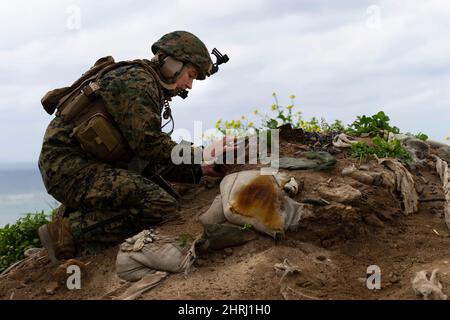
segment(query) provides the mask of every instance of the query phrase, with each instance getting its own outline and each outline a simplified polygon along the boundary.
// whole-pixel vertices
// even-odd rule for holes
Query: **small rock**
[[[365,222],[369,225],[377,227],[384,227],[384,224],[376,215],[372,214],[371,215],[364,217]]]
[[[327,257],[323,255],[320,255],[315,258],[320,261],[324,261],[327,260]]]
[[[45,287],[45,290],[46,294],[53,295],[59,287],[59,283],[55,281],[51,282]]]
[[[28,257],[42,251],[44,249],[40,248],[29,248],[24,251],[24,256],[27,257]]]
[[[324,199],[344,203],[352,202],[363,197],[360,191],[354,188],[349,185],[342,185],[338,187],[328,187],[323,185],[318,188],[319,193]]]
[[[399,282],[401,280],[398,278],[393,278],[388,281],[392,284],[395,284]]]
[[[232,248],[225,248],[224,251],[227,255],[232,255],[233,253],[233,252]]]
[[[356,172],[356,169],[354,165],[350,165],[352,166],[345,167],[342,171],[341,173],[344,177],[345,176],[352,174],[355,170]]]
[[[361,165],[359,168],[360,170],[369,171],[370,169],[368,165]]]
[[[377,212],[377,214],[382,218],[380,219],[389,220],[393,220],[393,213],[389,212]]]
[[[58,266],[58,268],[54,271],[53,275],[54,279],[60,282],[61,281],[66,280],[69,275],[68,275],[67,271],[69,266],[73,265],[77,265],[82,273],[84,272],[86,268],[86,264],[78,260],[74,259],[70,259]],[[103,270],[103,273],[106,274],[106,270]]]
[[[450,162],[450,146],[444,146],[440,148],[439,148],[436,153],[440,158],[448,163]]]

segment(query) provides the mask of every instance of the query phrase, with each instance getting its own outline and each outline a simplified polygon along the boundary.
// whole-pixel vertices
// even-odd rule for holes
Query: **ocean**
[[[53,209],[59,206],[59,202],[47,193],[43,184],[42,179],[37,164],[29,163],[25,164],[0,164],[0,227],[15,223],[21,217],[28,213],[34,213],[43,211],[48,213]]]

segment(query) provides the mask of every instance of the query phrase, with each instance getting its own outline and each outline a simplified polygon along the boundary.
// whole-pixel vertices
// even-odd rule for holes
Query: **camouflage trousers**
[[[103,247],[121,242],[127,237],[152,226],[172,219],[177,216],[178,203],[175,199],[159,186],[143,176],[127,170],[113,167],[106,164],[93,164],[81,170],[73,177],[48,192],[65,206],[64,216],[69,218],[75,242],[80,245],[86,244]],[[77,209],[71,211],[70,207]]]

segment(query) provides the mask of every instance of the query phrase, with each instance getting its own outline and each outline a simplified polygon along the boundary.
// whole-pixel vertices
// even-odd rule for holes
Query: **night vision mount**
[[[225,54],[226,55],[222,55],[215,47],[212,51],[212,54],[216,56],[216,62],[213,66],[210,72],[209,76],[215,73],[219,70],[218,66],[229,61],[229,57]]]
[[[225,54],[226,55],[222,55],[218,50],[219,49],[214,48],[212,51],[212,53],[216,58],[216,63],[214,63],[208,75],[209,76],[210,76],[216,73],[219,69],[219,65],[226,63],[229,61],[229,57]],[[181,90],[177,95],[184,99],[187,98],[188,94],[188,91],[186,90]]]

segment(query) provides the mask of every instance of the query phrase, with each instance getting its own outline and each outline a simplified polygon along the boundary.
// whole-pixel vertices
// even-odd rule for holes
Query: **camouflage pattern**
[[[207,48],[203,42],[197,36],[185,31],[175,31],[165,35],[151,46],[152,51],[155,55],[159,51],[161,51],[168,55],[173,57],[178,60],[191,63],[196,67],[199,73],[197,80],[204,80],[209,73],[213,64]]]
[[[48,192],[72,211],[68,216],[73,230],[76,242],[121,242],[124,238],[153,224],[163,222],[176,216],[177,201],[163,189],[142,175],[128,171],[128,163],[102,163],[82,150],[78,141],[72,136],[73,124],[63,122],[57,115],[49,125],[46,131],[39,160],[39,166],[43,180]],[[107,109],[136,157],[140,158],[150,163],[149,167],[166,165],[171,163],[170,157],[172,148],[176,145],[167,134],[161,131],[161,112],[163,107],[164,93],[158,82],[149,71],[138,65],[126,65],[108,72],[101,79],[100,98],[105,101]],[[179,165],[174,167],[172,178],[197,183],[201,176],[201,165]],[[152,170],[146,170],[146,174],[150,175]]]
[[[154,183],[143,176],[124,169],[115,168],[107,164],[94,164],[83,169],[71,179],[54,191],[54,196],[61,199],[66,206],[66,214],[69,219],[73,235],[78,245],[83,244],[102,243],[107,245],[120,242],[126,237],[151,226],[176,218],[178,205],[176,200]],[[71,208],[76,208],[76,212],[72,212]]]

